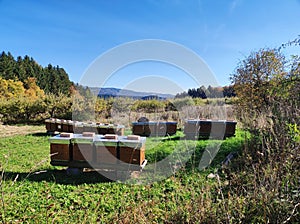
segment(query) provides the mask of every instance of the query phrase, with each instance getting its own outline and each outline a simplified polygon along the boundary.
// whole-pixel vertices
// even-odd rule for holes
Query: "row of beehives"
[[[184,125],[184,133],[187,139],[191,139],[208,138],[208,137],[218,139],[223,139],[227,137],[230,137],[235,136],[236,126],[237,122],[232,120],[215,120],[201,119],[199,120],[187,120]]]
[[[231,137],[235,135],[236,126],[237,122],[229,120],[217,120],[201,119],[196,120],[187,120],[184,125],[184,133],[187,139],[192,139],[207,138],[209,137],[219,139],[223,139],[227,137]],[[132,130],[133,134],[143,136],[148,136],[152,137],[159,136],[173,135],[176,134],[177,128],[177,122],[132,122]]]
[[[106,124],[102,123],[90,122],[83,122],[68,120],[59,119],[55,118],[51,118],[45,120],[46,129],[48,133],[63,132],[74,133],[93,132],[104,135],[107,134],[111,134],[124,135],[124,126],[122,125]]]
[[[131,164],[135,164],[140,167],[145,161],[145,144],[147,138],[133,135],[125,136],[110,135],[112,134],[102,135],[96,135],[95,133],[85,132],[81,134],[62,133],[49,139],[50,144],[51,164],[57,166],[80,167],[89,167],[96,168],[103,167],[103,165],[114,165],[122,163]]]
[[[187,139],[191,139],[206,138],[210,137],[219,139],[222,138],[231,137],[235,135],[236,126],[237,122],[230,120],[215,120],[202,119],[198,120],[187,120],[184,125],[184,133]],[[78,133],[89,132],[94,132],[98,134],[111,134],[124,135],[124,126],[122,125],[105,124],[90,122],[91,123],[78,122],[69,120],[51,119],[47,119],[46,122],[46,126],[47,132],[54,133],[55,131],[62,132]],[[132,122],[132,133],[135,135],[151,137],[160,137],[165,136],[172,135],[176,134],[177,128],[177,122],[155,122]]]
[[[160,137],[165,136],[172,135],[176,134],[177,128],[177,122],[164,122],[158,121],[160,122],[149,121],[151,122],[133,122],[132,125],[132,133],[135,135],[151,137]]]

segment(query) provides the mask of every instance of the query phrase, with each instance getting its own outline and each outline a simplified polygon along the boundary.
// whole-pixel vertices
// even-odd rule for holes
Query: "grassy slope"
[[[137,221],[143,223],[171,220],[179,215],[181,219],[188,221],[190,217],[186,207],[188,201],[202,199],[203,206],[208,206],[210,194],[214,194],[218,185],[216,179],[206,179],[207,174],[217,168],[228,153],[239,149],[243,139],[242,133],[238,131],[238,136],[224,141],[212,167],[205,171],[200,172],[192,167],[197,167],[199,156],[195,156],[196,162],[191,161],[187,164],[197,164],[181,170],[167,179],[147,186],[122,184],[108,181],[97,173],[91,172],[78,176],[67,176],[63,168],[50,166],[49,161],[49,149],[48,136],[38,135],[17,136],[5,138],[0,138],[0,161],[3,178],[1,182],[1,193],[0,216],[3,222],[49,222],[78,223],[99,221],[104,223],[115,222],[120,219],[126,222]],[[168,141],[156,143],[155,139],[148,140],[147,144],[148,150],[145,157],[151,162],[161,159],[172,152],[171,147],[179,143],[179,141]],[[196,154],[201,154],[209,141],[190,142],[187,144],[196,144]]]

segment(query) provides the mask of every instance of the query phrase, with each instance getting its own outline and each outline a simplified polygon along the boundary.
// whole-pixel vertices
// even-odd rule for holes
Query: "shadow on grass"
[[[8,180],[20,182],[26,180],[37,182],[47,181],[48,182],[54,182],[59,184],[70,185],[92,184],[99,183],[111,182],[112,181],[108,179],[102,175],[98,172],[94,170],[89,171],[85,171],[81,173],[76,174],[68,174],[66,169],[62,169],[64,170],[44,170],[31,173],[9,172],[4,172],[4,176],[3,178],[4,180]],[[106,171],[109,172],[114,172],[112,171]]]
[[[162,140],[163,142],[170,141],[177,141],[182,140],[182,137],[178,136],[168,136],[163,139]]]
[[[39,132],[35,133],[32,133],[27,135],[38,137],[44,137],[48,136],[51,137],[52,135],[46,132]]]

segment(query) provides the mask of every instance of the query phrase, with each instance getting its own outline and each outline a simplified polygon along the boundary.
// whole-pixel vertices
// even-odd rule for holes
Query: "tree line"
[[[27,55],[23,57],[19,56],[15,59],[10,52],[7,53],[3,51],[0,56],[0,77],[6,80],[22,81],[21,82],[26,84],[26,80],[30,77],[35,78],[36,84],[47,94],[51,93],[54,94],[58,94],[60,93],[68,95],[70,94],[70,88],[73,84],[70,80],[68,75],[64,69],[58,66],[54,66],[50,64],[44,68],[40,65],[31,57]]]
[[[231,86],[217,87],[213,87],[209,85],[207,88],[204,86],[197,88],[188,89],[187,91],[180,93],[176,94],[175,98],[186,98],[184,97],[200,98],[204,99],[211,98],[221,98],[226,97],[230,98],[231,97],[235,97],[236,95],[234,88],[231,84]]]

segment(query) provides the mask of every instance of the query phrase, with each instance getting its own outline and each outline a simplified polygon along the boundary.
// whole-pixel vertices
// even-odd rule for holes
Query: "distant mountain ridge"
[[[94,95],[104,98],[113,97],[126,97],[138,99],[152,99],[150,98],[165,99],[174,98],[174,95],[170,94],[166,94],[150,92],[139,92],[131,90],[115,88],[107,88],[89,87],[89,88]]]

